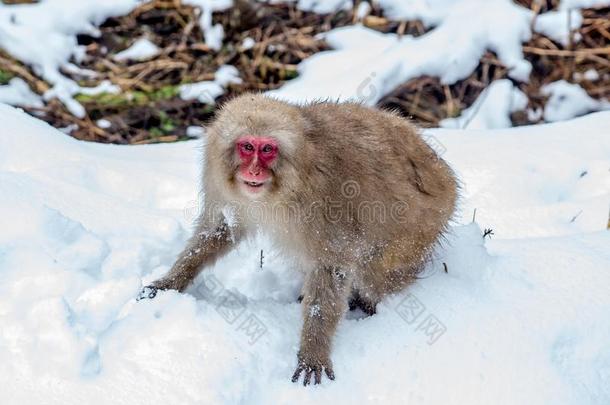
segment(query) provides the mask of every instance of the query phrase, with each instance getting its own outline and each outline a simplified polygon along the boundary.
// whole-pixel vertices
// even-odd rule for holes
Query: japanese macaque
[[[205,205],[193,237],[168,274],[143,290],[141,297],[153,298],[158,290],[172,289],[183,291],[201,270],[209,266],[244,238],[261,231],[267,233],[282,251],[294,258],[306,276],[302,292],[303,324],[296,369],[291,381],[297,382],[303,374],[303,384],[320,383],[324,373],[332,381],[335,377],[330,355],[332,341],[338,324],[351,302],[372,315],[377,304],[387,295],[401,290],[414,281],[446,227],[454,211],[457,194],[456,179],[451,169],[418,134],[416,128],[395,114],[352,103],[321,102],[298,106],[254,94],[246,94],[226,103],[207,132],[203,181]]]

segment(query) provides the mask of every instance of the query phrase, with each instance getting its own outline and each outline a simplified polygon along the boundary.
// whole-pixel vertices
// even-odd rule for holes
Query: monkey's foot
[[[358,294],[354,294],[348,304],[350,312],[359,308],[366,314],[369,316],[376,314],[376,304],[373,303],[363,298]]]
[[[152,285],[151,285],[143,287],[143,288],[136,299],[136,301],[139,301],[143,299],[151,299],[155,298],[156,295],[159,290],[158,288]]]
[[[330,380],[334,380],[335,377],[330,360],[322,361],[317,360],[311,361],[305,360],[300,354],[299,357],[298,365],[292,377],[292,382],[298,382],[300,375],[304,372],[303,386],[306,386],[310,384],[312,375],[314,376],[314,384],[321,384],[322,372],[324,371]]]

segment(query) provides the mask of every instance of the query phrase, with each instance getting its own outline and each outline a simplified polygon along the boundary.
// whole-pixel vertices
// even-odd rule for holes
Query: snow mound
[[[34,107],[42,107],[43,105],[41,98],[36,93],[32,92],[27,83],[23,79],[16,77],[10,80],[8,84],[0,86],[0,102],[13,105],[29,106]]]
[[[533,29],[565,45],[571,40],[578,41],[577,35],[570,38],[570,32],[582,26],[582,17],[578,9],[585,7],[610,5],[609,0],[562,0],[559,10],[538,15],[510,0],[378,0],[378,4],[389,18],[400,20],[420,19],[431,31],[418,38],[379,33],[359,25],[335,29],[323,35],[334,50],[317,54],[298,64],[299,77],[270,94],[294,102],[318,99],[359,100],[372,105],[405,81],[424,75],[439,77],[444,84],[453,84],[469,76],[477,66],[482,55],[489,50],[495,52],[502,63],[509,68],[509,77],[516,81],[527,82],[532,67],[522,54],[522,44],[531,37]],[[87,94],[94,90],[81,88],[77,83],[62,74],[62,70],[82,74],[93,73],[77,68],[70,60],[80,61],[85,55],[85,49],[77,44],[76,34],[99,35],[98,25],[108,17],[126,14],[140,4],[142,0],[110,0],[99,3],[76,0],[43,0],[36,4],[16,5],[0,5],[0,46],[17,59],[31,65],[34,71],[53,86],[43,97],[47,100],[56,97],[63,102],[72,114],[82,119],[86,110],[72,97],[79,93]],[[210,50],[219,51],[223,45],[224,34],[222,25],[213,23],[212,14],[233,6],[233,0],[185,0],[185,3],[199,8],[199,23]],[[353,7],[352,0],[287,0],[296,3],[299,9],[320,13],[329,13]],[[141,37],[130,48],[114,56],[118,60],[144,60],[155,56],[160,51],[149,41]],[[13,104],[36,105],[40,102],[14,84],[9,88],[0,88],[0,100]],[[211,96],[223,94],[224,90],[216,83],[206,83],[186,93],[209,93],[192,97],[208,103]],[[506,110],[492,117],[479,119],[490,123],[489,128],[507,125],[499,116],[511,112]],[[361,17],[372,8],[368,2],[360,2],[357,15]]]
[[[61,73],[62,68],[68,71],[79,69],[70,63],[71,57],[80,60],[84,57],[85,49],[77,43],[77,34],[99,35],[98,26],[109,17],[126,15],[140,4],[142,0],[105,0],[101,2],[74,0],[43,0],[34,4],[6,5],[0,2],[0,47],[17,59],[31,66],[35,73],[54,86],[44,96],[47,100],[56,97],[63,103],[73,115],[80,118],[84,117],[85,111],[82,105],[75,100],[73,96],[84,91],[82,87]],[[207,43],[212,49],[219,50],[222,40],[222,25],[211,25],[211,16],[213,11],[220,11],[233,5],[232,0],[190,0],[185,3],[200,7],[201,21]],[[158,51],[155,45],[143,38],[135,42],[132,47],[116,55],[117,60],[143,60],[154,56]]]
[[[82,55],[83,50],[78,48],[76,34],[99,35],[97,26],[109,17],[127,14],[138,4],[140,0],[106,0],[102,2],[85,2],[78,0],[49,0],[38,3],[13,6],[0,5],[0,47],[19,60],[32,66],[35,73],[54,86],[44,97],[48,98],[57,97],[65,104],[74,115],[80,118],[84,117],[84,108],[71,97],[81,89],[77,83],[61,74],[60,69],[69,64],[70,57]]]
[[[184,3],[200,8],[200,13],[199,24],[203,32],[205,43],[213,50],[217,51],[221,49],[224,36],[224,30],[221,24],[213,24],[212,19],[212,13],[216,11],[221,11],[233,6],[233,0],[185,0]]]
[[[462,112],[459,117],[446,119],[440,122],[440,127],[451,128],[478,129],[485,129],[508,128],[512,126],[510,114],[520,110],[524,110],[527,106],[528,100],[526,95],[513,85],[511,81],[507,79],[503,79],[492,82],[481,94],[472,106]]]
[[[139,38],[128,48],[118,53],[113,58],[118,61],[123,61],[132,60],[141,61],[149,59],[157,55],[160,51],[158,47],[152,42],[146,38]]]
[[[483,2],[476,0],[378,0],[378,4],[389,18],[399,20],[421,20],[431,31],[419,37],[386,34],[358,25],[338,28],[322,35],[333,50],[315,54],[298,65],[299,76],[268,94],[294,103],[323,99],[359,101],[373,106],[384,96],[405,82],[425,75],[439,78],[443,84],[453,84],[468,77],[475,69],[484,53],[489,50],[495,52],[502,63],[508,67],[510,80],[527,83],[532,66],[522,54],[522,44],[530,39],[533,29],[564,45],[581,40],[577,34],[571,36],[571,32],[580,28],[583,21],[579,8],[610,5],[610,1],[591,1],[573,0],[558,10],[538,15],[510,0],[491,0]],[[469,123],[469,128],[492,129],[512,126],[509,114],[526,108],[527,99],[505,79],[488,87],[477,102],[456,119],[445,119],[441,126],[463,127]],[[555,115],[565,120],[588,112],[606,109],[605,102],[590,101],[598,103],[594,108],[579,107],[577,103],[584,100],[580,96],[577,100],[563,99],[549,109],[569,111]],[[333,1],[314,4],[335,5]],[[546,122],[557,121],[554,117]]]
[[[543,34],[556,41],[564,46],[568,45],[570,41],[570,32],[578,29],[581,27],[583,18],[579,10],[564,10],[562,11],[553,11],[547,12],[541,15],[537,16],[534,27],[536,32]],[[575,35],[573,40],[579,40],[579,38]]]
[[[482,2],[471,0],[459,0],[451,3],[447,9],[432,18],[439,24],[428,33],[420,37],[405,36],[401,38],[394,34],[383,34],[359,25],[337,28],[323,35],[334,50],[318,53],[300,63],[298,67],[299,77],[287,83],[279,89],[271,92],[273,96],[295,102],[325,98],[344,100],[358,100],[373,106],[381,97],[408,80],[424,75],[439,77],[442,83],[452,84],[469,76],[478,64],[481,56],[488,50],[493,50],[509,69],[510,78],[527,82],[532,65],[523,58],[521,44],[530,38],[532,12],[507,0],[493,0]],[[414,17],[410,13],[404,17]],[[466,26],[463,21],[470,21]]]
[[[565,120],[592,112],[610,109],[610,100],[597,100],[589,96],[587,92],[579,85],[560,80],[543,86],[541,90],[542,94],[549,97],[549,99],[545,106],[543,115],[546,122],[551,122]]]
[[[281,403],[420,403],[424,404],[509,403],[609,404],[610,400],[610,298],[609,294],[610,233],[606,229],[610,196],[610,113],[599,113],[563,123],[491,131],[442,129],[426,132],[426,139],[437,146],[458,174],[464,187],[461,210],[444,244],[413,287],[383,302],[375,316],[364,318],[352,312],[341,322],[332,353],[337,379],[309,389],[292,383],[301,321],[300,308],[296,301],[302,280],[290,261],[263,239],[249,241],[198,278],[188,293],[162,292],[153,300],[133,301],[141,285],[167,271],[190,232],[192,221],[199,209],[197,191],[202,141],[129,147],[82,143],[11,107],[0,105],[2,132],[0,139],[0,324],[0,378],[4,403],[80,404],[85,402],[122,404]],[[492,239],[482,237],[483,228],[494,228]],[[260,269],[260,250],[264,250],[264,264]]]
[[[211,104],[215,103],[216,98],[224,94],[226,87],[232,83],[238,84],[242,82],[238,71],[234,66],[228,65],[224,65],[219,68],[215,74],[215,79],[212,81],[205,81],[194,83],[184,84],[179,86],[180,98],[184,100],[197,100],[202,103],[206,103]]]

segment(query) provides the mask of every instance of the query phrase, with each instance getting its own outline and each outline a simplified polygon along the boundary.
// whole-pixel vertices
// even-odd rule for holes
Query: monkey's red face
[[[240,184],[240,188],[248,194],[258,194],[264,191],[270,187],[273,180],[273,172],[272,167],[278,156],[279,146],[275,138],[267,137],[243,136],[236,141],[235,147],[240,163],[237,175],[237,179]]]

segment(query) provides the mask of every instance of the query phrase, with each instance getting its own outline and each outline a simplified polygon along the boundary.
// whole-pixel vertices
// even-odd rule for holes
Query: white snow
[[[43,96],[46,100],[56,97],[64,104],[72,114],[79,118],[84,118],[85,109],[72,97],[77,94],[84,90],[74,81],[63,75],[60,70],[64,68],[68,71],[75,71],[75,66],[69,61],[73,56],[77,61],[83,57],[83,48],[77,45],[76,34],[99,35],[98,25],[111,16],[118,16],[127,14],[141,2],[141,0],[105,0],[101,2],[74,0],[43,0],[35,4],[5,5],[0,2],[0,47],[19,60],[32,66],[34,72],[54,86]],[[185,2],[201,9],[201,25],[204,31],[206,43],[214,50],[220,49],[223,37],[222,26],[212,24],[211,20],[212,12],[224,10],[232,5],[232,0],[189,0]],[[132,47],[116,55],[117,60],[144,60],[157,54],[158,50],[149,40],[142,38],[134,43]]]
[[[584,72],[583,77],[585,80],[592,81],[596,81],[600,79],[600,75],[599,74],[596,70],[592,69],[588,69],[588,70]]]
[[[142,61],[147,60],[157,55],[161,50],[152,42],[147,38],[138,38],[132,45],[126,49],[116,54],[113,58],[118,61],[128,61],[126,60]]]
[[[80,118],[84,117],[84,108],[71,97],[80,92],[80,87],[77,83],[61,74],[60,69],[69,64],[70,58],[76,54],[78,49],[76,35],[82,33],[97,36],[99,32],[96,26],[102,23],[108,17],[127,14],[138,4],[140,0],[106,0],[102,2],[92,2],[77,0],[44,0],[36,4],[9,5],[0,4],[0,47],[19,60],[32,66],[34,72],[54,86],[45,96],[46,100],[53,97],[59,98],[74,115]]]
[[[421,37],[404,36],[400,39],[394,34],[384,34],[358,25],[334,29],[323,36],[334,50],[316,54],[300,63],[298,68],[299,76],[271,94],[276,97],[292,101],[298,101],[325,98],[344,100],[359,100],[373,106],[382,96],[408,80],[423,75],[439,76],[443,84],[452,84],[469,76],[476,67],[486,50],[493,50],[508,68],[510,77],[522,81],[528,81],[531,65],[523,57],[521,46],[531,35],[530,25],[532,17],[532,12],[507,0],[491,0],[484,2],[472,0],[457,0],[449,4],[439,15],[436,28]]]
[[[610,0],[561,0],[559,3],[559,9],[561,10],[581,8],[602,7],[610,6]]]
[[[585,90],[579,85],[560,80],[543,86],[541,90],[542,94],[549,97],[544,110],[544,117],[545,121],[550,122],[565,120],[592,112],[610,109],[610,101],[606,100],[597,100],[589,96]]]
[[[41,97],[32,91],[27,83],[22,78],[15,77],[10,80],[8,84],[0,86],[0,103],[5,103],[13,105],[29,106],[34,107],[42,107],[43,105]]]
[[[421,20],[425,26],[430,27],[437,26],[452,12],[452,8],[456,5],[456,0],[378,0],[378,4],[383,8],[384,12],[390,19],[399,20]]]
[[[534,123],[538,122],[542,119],[544,111],[542,108],[537,107],[535,108],[530,108],[526,110],[528,119],[529,121]]]
[[[221,49],[224,36],[224,30],[221,24],[213,24],[212,19],[212,14],[213,12],[225,10],[233,5],[233,0],[186,0],[182,3],[198,7],[200,10],[199,24],[203,32],[205,43],[213,50],[217,51]]]
[[[327,0],[323,1],[317,0],[298,0],[297,7],[302,10],[307,11],[323,14],[337,12],[337,11],[351,9],[353,5],[352,0]]]
[[[296,3],[297,8],[304,11],[312,12],[322,14],[334,13],[343,10],[348,10],[352,8],[353,4],[351,0],[267,0],[268,3],[273,4],[292,3]],[[364,0],[361,4],[366,3]]]
[[[573,77],[574,81],[580,82],[584,80],[592,82],[599,80],[601,78],[600,74],[597,70],[593,69],[589,69],[584,72],[585,73],[578,72],[574,72]]]
[[[361,20],[371,13],[372,8],[369,2],[364,1],[360,3],[359,3],[354,13],[356,18],[359,20]]]
[[[101,119],[96,121],[96,125],[99,127],[104,129],[109,128],[113,125],[112,124],[109,120],[103,119]]]
[[[188,126],[186,130],[186,135],[190,137],[201,138],[204,134],[205,136],[205,131],[202,127],[196,126]]]
[[[535,31],[548,37],[565,46],[569,45],[570,39],[570,32],[579,29],[582,24],[583,18],[579,10],[572,10],[568,9],[561,11],[550,11],[537,16],[535,22]],[[579,33],[576,33],[572,39],[577,43]]]
[[[289,382],[295,365],[302,311],[296,300],[302,280],[289,260],[264,239],[249,241],[198,279],[187,295],[163,291],[153,300],[133,302],[141,284],[165,273],[190,233],[193,218],[199,210],[197,189],[202,141],[129,147],[79,142],[12,108],[0,104],[0,224],[0,377],[3,403],[91,404],[312,403],[394,403],[415,402],[423,404],[518,403],[605,404],[610,401],[610,297],[606,291],[610,278],[610,233],[606,228],[610,198],[610,113],[600,113],[562,123],[502,130],[427,130],[426,139],[445,148],[444,156],[455,169],[463,184],[461,208],[444,247],[438,252],[421,279],[406,291],[384,301],[373,317],[348,316],[339,327],[332,354],[337,380],[306,388]],[[494,229],[492,240],[483,240],[481,227]],[[264,266],[260,269],[260,249],[264,250]],[[477,211],[475,224],[470,223],[474,207]]]
[[[244,50],[248,50],[253,48],[255,46],[256,42],[253,38],[249,37],[246,37],[242,42],[242,44],[241,45]]]
[[[583,21],[578,8],[607,5],[610,1],[562,0],[559,10],[535,16],[532,11],[507,0],[377,0],[387,17],[401,20],[420,19],[432,31],[418,38],[381,33],[359,26],[339,28],[324,35],[334,50],[317,54],[302,62],[298,67],[299,77],[271,94],[277,97],[297,102],[321,98],[359,100],[372,105],[399,85],[421,75],[438,76],[444,84],[452,84],[469,76],[478,64],[479,58],[488,50],[494,51],[502,63],[508,66],[511,79],[524,82],[528,81],[531,65],[523,57],[521,45],[531,37],[531,28],[565,44],[569,39],[569,28],[577,29]],[[97,91],[84,89],[61,73],[60,69],[88,77],[96,73],[80,69],[70,62],[71,57],[78,61],[84,57],[84,47],[76,45],[76,33],[99,35],[96,25],[108,17],[129,13],[141,0],[112,0],[101,3],[72,0],[44,0],[36,4],[22,5],[0,5],[0,46],[16,58],[31,65],[36,72],[54,86],[44,94],[44,99],[59,98],[76,117],[84,118],[85,110],[72,96]],[[200,10],[200,23],[206,44],[213,50],[220,50],[224,36],[223,27],[212,22],[212,14],[232,6],[233,0],[186,0],[185,4],[193,5]],[[303,10],[325,13],[353,7],[350,0],[299,0],[296,6]],[[145,38],[140,38],[128,49],[114,56],[120,60],[131,59],[140,60],[152,57],[160,50]],[[209,101],[222,93],[221,84],[205,82],[192,89],[183,90],[186,98]],[[360,17],[370,10],[370,2],[361,2],[356,11]],[[246,50],[252,45],[247,39],[243,45]]]
[[[528,100],[526,95],[513,85],[511,81],[506,79],[502,79],[493,82],[484,90],[472,106],[464,110],[462,114],[458,117],[445,119],[440,122],[440,127],[451,128],[476,129],[487,129],[508,128],[512,126],[510,114],[516,111],[523,110],[527,107]]]
[[[119,94],[122,89],[118,86],[113,84],[107,80],[103,80],[100,84],[95,87],[89,88],[81,88],[79,93],[86,95],[97,95],[105,93],[112,94]]]
[[[407,36],[400,38],[393,34],[383,34],[359,25],[339,28],[323,35],[333,50],[316,54],[298,65],[299,77],[269,94],[293,102],[318,99],[357,100],[372,106],[382,97],[406,81],[424,75],[440,77],[442,83],[452,84],[469,76],[477,66],[480,58],[486,50],[492,50],[509,69],[509,76],[516,81],[528,82],[531,65],[522,57],[521,44],[530,38],[532,21],[535,30],[563,44],[569,43],[570,30],[577,30],[582,25],[582,17],[577,7],[591,6],[590,2],[574,2],[558,11],[547,12],[536,16],[530,11],[509,0],[493,0],[482,2],[475,0],[379,0],[379,4],[390,18],[402,20],[421,19],[432,31],[418,38]],[[462,127],[468,123],[469,128],[502,128],[511,126],[510,113],[526,107],[526,97],[506,81],[501,81],[488,88],[477,102],[456,119],[446,119],[441,125],[449,127]],[[606,109],[607,102],[581,97],[575,101],[555,97],[545,111],[545,120],[550,121],[572,118],[587,112]],[[595,2],[601,6],[610,2]],[[579,41],[578,35],[574,35],[573,40]]]
[[[181,85],[179,88],[181,100],[197,100],[202,103],[213,104],[218,97],[224,94],[225,89],[229,84],[233,83],[237,84],[241,83],[238,70],[234,66],[228,65],[222,65],[216,72],[214,81],[206,81]]]

